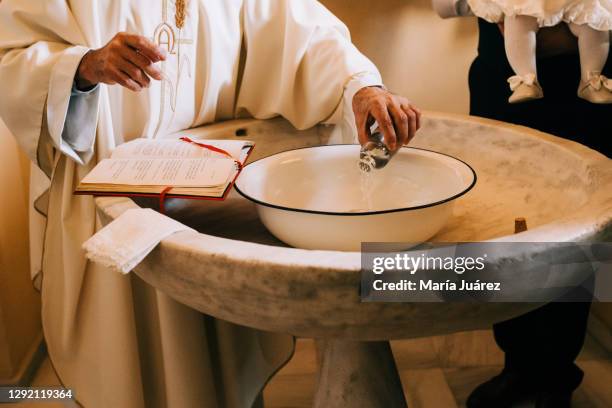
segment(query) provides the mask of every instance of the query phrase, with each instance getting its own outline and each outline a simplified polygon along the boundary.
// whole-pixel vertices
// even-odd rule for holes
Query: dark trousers
[[[469,77],[470,95],[470,114],[526,126],[579,142],[611,157],[612,135],[612,105],[595,105],[577,98],[576,93],[580,77],[579,57],[575,55],[559,56],[538,60],[538,76],[546,97],[540,100],[514,105],[508,104],[507,99],[511,94],[506,81],[513,73],[505,57],[502,37],[497,27],[481,20],[479,24],[480,32],[479,54],[471,66]],[[524,375],[537,387],[562,390],[574,390],[580,383],[584,374],[575,364],[575,360],[583,345],[585,336],[590,303],[566,303],[556,302],[548,304],[519,317],[496,324],[493,329],[497,344],[505,352],[506,368]],[[609,78],[612,66],[610,57],[604,72]]]
[[[469,78],[470,92],[470,111],[472,115],[495,119],[529,127],[561,137],[579,142],[612,158],[612,105],[596,105],[578,98],[576,94],[580,78],[580,64],[578,55],[567,55],[538,59],[538,78],[543,88],[545,97],[539,100],[518,104],[509,104],[507,100],[511,93],[506,79],[514,74],[505,56],[503,39],[497,26],[481,20],[479,24],[480,32],[479,54],[471,66]],[[612,59],[610,56],[603,72],[608,78],[612,77]]]

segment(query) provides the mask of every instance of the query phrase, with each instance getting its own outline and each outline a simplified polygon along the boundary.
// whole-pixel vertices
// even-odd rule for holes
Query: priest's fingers
[[[124,73],[126,74],[142,88],[148,88],[150,84],[150,80],[148,76],[138,67],[129,61],[122,59],[118,64],[118,68]]]
[[[394,128],[393,121],[389,113],[386,103],[379,100],[373,103],[370,113],[375,119],[377,122],[379,127],[383,134],[385,145],[391,150],[395,150],[398,146],[397,140],[398,141],[396,133]]]
[[[407,144],[409,140],[413,137],[415,131],[410,123],[414,124],[414,119],[410,115],[414,113],[409,113],[403,110],[398,102],[392,99],[389,104],[388,110],[393,120],[394,128],[396,132],[398,147]]]
[[[125,73],[117,69],[111,75],[111,79],[118,84],[135,92],[138,92],[142,90],[142,87],[138,83],[133,80]]]
[[[359,142],[361,145],[365,145],[371,137],[370,126],[374,123],[375,119],[371,112],[374,101],[381,97],[380,96],[381,89],[374,87],[364,87],[355,93],[352,100],[352,108],[355,118],[355,124],[357,128]]]
[[[359,144],[364,145],[368,141],[371,135],[370,132],[370,127],[368,124],[368,119],[369,115],[365,112],[355,112],[355,122],[357,130]]]
[[[422,115],[420,110],[415,106],[410,103],[407,102],[402,104],[402,109],[410,118],[414,117],[414,132],[413,137],[420,128],[421,126],[421,117]]]
[[[411,106],[412,110],[416,113],[417,117],[416,124],[416,126],[417,132],[421,127],[422,120],[421,122],[422,113],[421,110],[416,107],[412,105]]]
[[[375,120],[374,117],[370,115],[368,105],[364,106],[361,104],[356,104],[353,106],[353,110],[355,118],[355,123],[357,131],[358,139],[359,143],[362,145],[366,144],[370,139],[371,135],[370,129]]]
[[[153,63],[165,60],[166,58],[166,52],[160,47],[145,37],[139,35],[124,33],[119,33],[116,37],[123,41],[128,45],[149,59]]]
[[[406,113],[408,117],[409,129],[409,137],[405,144],[408,144],[416,135],[417,129],[418,131],[417,122],[417,113],[412,110],[408,110]]]
[[[149,76],[156,80],[163,80],[161,70],[157,67],[146,57],[139,52],[133,49],[129,48],[124,48],[122,51],[122,57],[126,60],[130,62],[135,65]]]
[[[419,127],[419,117],[416,111],[412,107],[411,105],[407,104],[402,104],[401,109],[406,114],[408,122],[409,132],[409,136],[404,144],[409,143],[414,137]]]

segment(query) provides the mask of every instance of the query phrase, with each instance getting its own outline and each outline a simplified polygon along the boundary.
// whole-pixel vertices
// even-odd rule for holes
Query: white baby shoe
[[[590,72],[588,81],[581,80],[580,83],[577,94],[581,98],[593,103],[598,104],[612,104],[612,80],[609,79],[597,72]]]
[[[519,103],[543,98],[543,91],[536,78],[535,74],[529,74],[522,76],[516,75],[509,78],[508,82],[513,93],[508,100],[509,103]]]

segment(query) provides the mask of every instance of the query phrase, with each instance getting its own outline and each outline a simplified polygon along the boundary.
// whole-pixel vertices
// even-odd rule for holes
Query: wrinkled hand
[[[370,126],[376,121],[384,137],[384,141],[389,149],[395,150],[408,143],[415,135],[420,126],[421,112],[405,98],[391,93],[384,89],[377,87],[368,87],[360,89],[354,96],[352,102],[360,145],[366,144],[371,135]]]
[[[77,87],[82,90],[92,87],[99,83],[111,84],[119,84],[133,91],[137,92],[150,85],[150,78],[157,80],[162,80],[162,72],[153,64],[166,59],[165,51],[143,36],[125,33],[118,33],[102,48],[88,52],[82,59],[77,71],[76,78]]]

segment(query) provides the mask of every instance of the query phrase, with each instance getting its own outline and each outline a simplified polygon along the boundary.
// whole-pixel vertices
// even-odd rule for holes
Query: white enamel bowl
[[[387,242],[416,244],[428,240],[442,228],[452,214],[453,201],[467,193],[476,183],[476,174],[470,166],[454,157],[431,151],[405,147],[401,149],[384,169],[373,171],[369,180],[365,180],[358,167],[359,145],[331,145],[305,148],[282,152],[256,161],[246,165],[236,183],[236,190],[246,198],[256,203],[259,216],[268,230],[281,241],[298,248],[352,251],[359,251],[363,242]],[[371,192],[369,203],[366,189]]]

